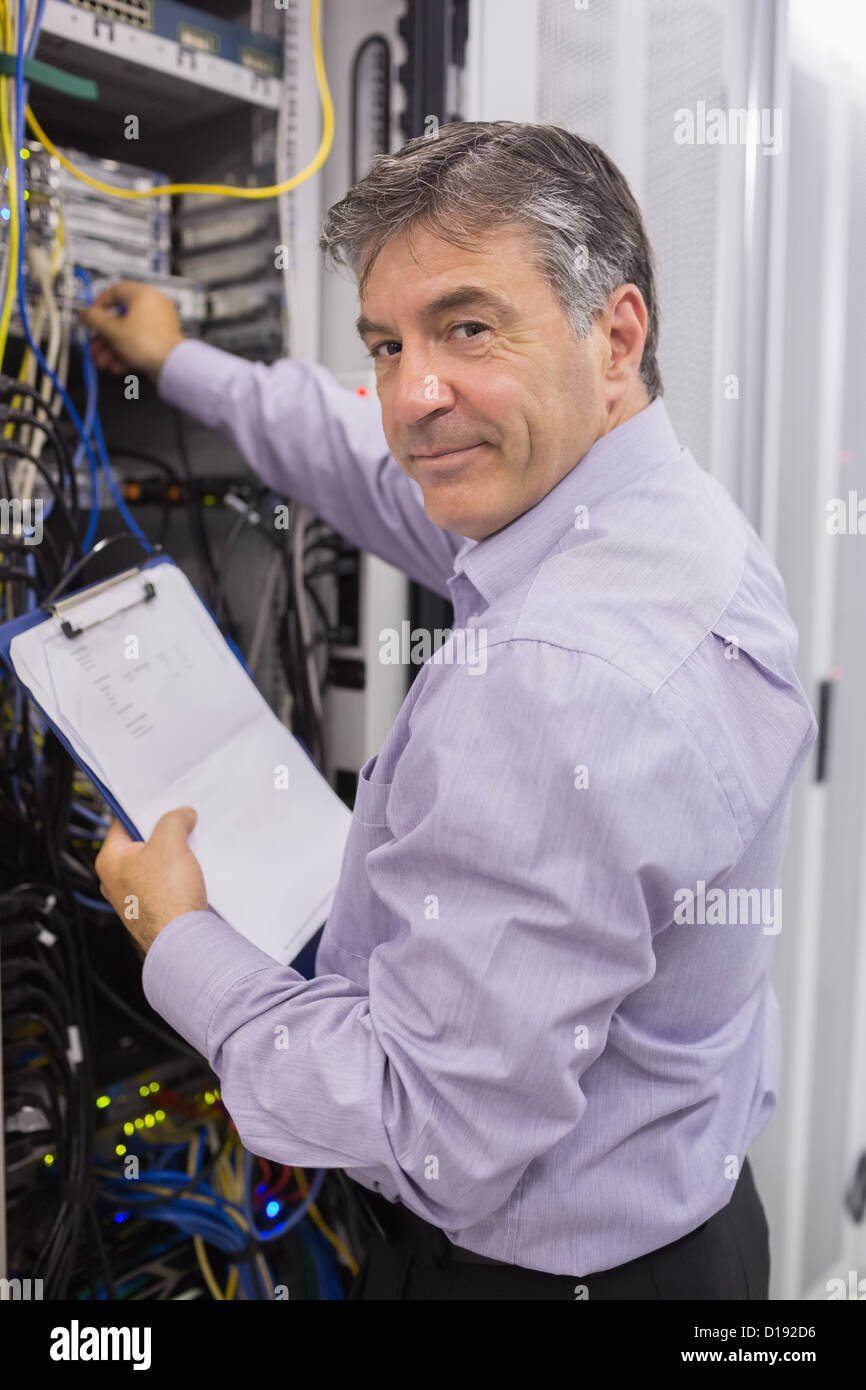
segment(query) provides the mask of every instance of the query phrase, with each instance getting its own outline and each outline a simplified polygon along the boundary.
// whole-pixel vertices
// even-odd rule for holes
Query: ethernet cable
[[[141,190],[122,189],[94,178],[78,168],[54,145],[38,121],[29,105],[26,109],[27,120],[36,137],[67,171],[79,180],[108,195],[128,199],[146,198],[170,194],[214,194],[250,200],[275,198],[299,186],[313,176],[323,165],[332,147],[334,135],[334,110],[325,67],[322,47],[320,17],[321,0],[311,0],[311,33],[315,71],[323,118],[323,130],[319,149],[310,164],[299,173],[277,184],[256,188],[244,188],[228,185],[197,183],[181,183],[167,184]]]
[[[27,341],[35,357],[60,393],[75,426],[84,441],[90,464],[93,483],[94,502],[86,541],[90,546],[95,532],[95,520],[98,489],[97,468],[89,438],[71,400],[33,339],[28,318],[23,269],[23,256],[19,250],[17,271],[19,312]],[[98,414],[94,412],[93,433],[100,465],[112,496],[120,514],[131,533],[137,537],[148,552],[152,548],[151,543],[130,513],[114,479],[107,453]],[[17,146],[12,154],[17,174],[21,174],[22,116],[24,108],[23,71],[23,42],[19,40],[17,52],[16,85]],[[17,185],[14,213],[23,231],[23,200],[20,195],[22,189]],[[19,32],[23,36],[25,26],[26,0],[19,0]],[[86,366],[92,367],[89,343],[85,341],[80,345]],[[84,284],[86,295],[90,290],[90,281],[87,271],[77,271]]]
[[[8,79],[0,75],[0,133],[9,174],[10,241],[15,252],[6,288],[3,310],[0,316],[0,353],[4,350],[11,306],[11,294],[17,280],[19,312],[25,337],[33,355],[58,392],[84,444],[95,489],[98,470],[94,453],[79,416],[63,386],[48,364],[32,335],[26,304],[21,241],[23,199],[19,185],[21,173],[21,119],[24,103],[23,61],[24,57],[23,41],[16,42],[11,6],[1,0],[5,44],[10,52],[15,49],[17,57],[14,91],[16,99],[14,111],[16,143],[13,147],[9,120]],[[19,0],[20,35],[24,33],[26,22],[26,2]],[[149,549],[150,544],[141,532],[142,543]]]
[[[9,118],[9,103],[10,81],[4,74],[0,79],[0,132],[8,176],[8,186],[10,213],[9,223],[7,269],[0,322],[0,365],[4,359],[15,286],[15,272],[19,257],[19,229],[17,213],[17,187],[18,161],[13,154]],[[2,9],[4,48],[9,54],[15,51],[14,23],[11,10],[4,2]]]

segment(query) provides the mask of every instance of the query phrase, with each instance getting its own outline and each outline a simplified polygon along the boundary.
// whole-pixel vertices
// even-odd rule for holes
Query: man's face
[[[385,436],[401,468],[422,487],[427,518],[438,526],[479,541],[508,524],[548,494],[607,428],[604,379],[610,345],[597,328],[587,340],[577,339],[555,294],[531,263],[525,230],[512,226],[489,235],[470,252],[453,246],[421,229],[411,231],[412,255],[405,233],[394,237],[380,252],[368,280],[358,327],[374,360]]]

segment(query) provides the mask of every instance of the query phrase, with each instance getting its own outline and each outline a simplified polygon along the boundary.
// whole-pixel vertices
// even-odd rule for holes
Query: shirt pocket
[[[359,772],[353,813],[354,819],[364,826],[391,831],[385,814],[391,790],[392,783],[374,780],[373,775],[379,754],[371,756]]]
[[[385,815],[392,784],[374,780],[376,759],[374,755],[359,772],[352,820],[335,897],[317,954],[316,974],[335,972],[346,975],[364,988],[368,987],[368,961],[373,949],[393,936],[398,924],[371,888],[369,857],[395,839]]]

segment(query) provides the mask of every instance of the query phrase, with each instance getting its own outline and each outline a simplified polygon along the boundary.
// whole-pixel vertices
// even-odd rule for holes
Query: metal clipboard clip
[[[94,584],[81,592],[64,599],[58,597],[91,558],[114,540],[130,538],[117,536],[106,538],[93,547],[70,571],[40,606],[49,615],[60,619],[60,629],[67,638],[71,640],[105,621],[155,598],[156,588],[152,580],[146,579],[143,583],[141,596],[129,603],[86,624],[75,627],[66,614],[78,605],[91,599],[142,572],[142,566],[134,566]],[[161,553],[161,547],[155,546],[151,554]]]

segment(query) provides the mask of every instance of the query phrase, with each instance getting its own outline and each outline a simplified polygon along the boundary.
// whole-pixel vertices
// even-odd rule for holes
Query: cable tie
[[[66,1053],[70,1066],[78,1066],[83,1059],[84,1055],[81,1045],[81,1041],[79,1029],[76,1025],[67,1025],[67,1034],[70,1043]]]

